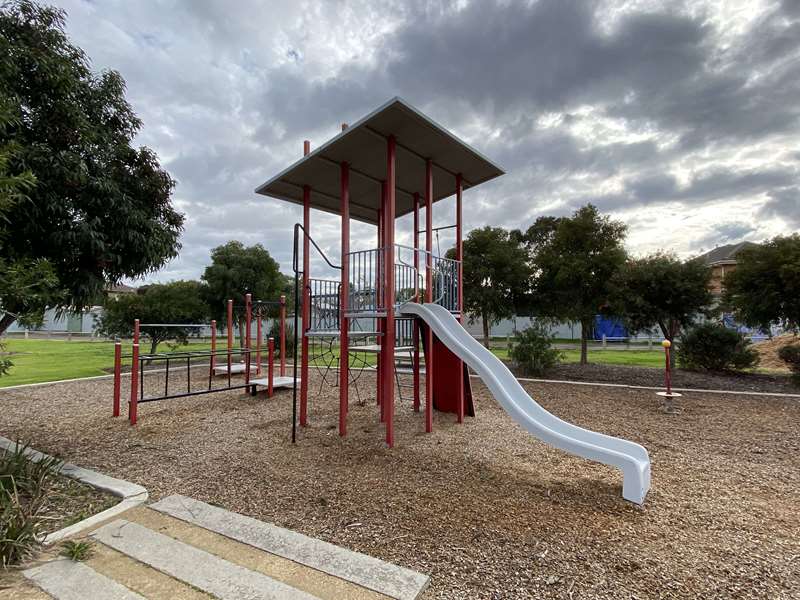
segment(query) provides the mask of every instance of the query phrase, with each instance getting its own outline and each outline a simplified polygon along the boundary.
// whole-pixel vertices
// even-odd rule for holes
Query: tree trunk
[[[486,314],[482,312],[482,318],[483,336],[484,346],[488,349],[490,349],[490,345],[489,324]]]
[[[588,364],[588,345],[587,343],[589,331],[592,323],[592,319],[583,318],[585,319],[581,319],[581,347],[580,364],[584,365]]]
[[[16,319],[16,317],[9,313],[5,313],[0,320],[0,335],[3,335],[5,332]]]

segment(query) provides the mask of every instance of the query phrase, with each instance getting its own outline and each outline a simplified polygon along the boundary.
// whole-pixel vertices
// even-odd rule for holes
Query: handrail
[[[298,231],[302,229],[304,237],[306,237],[330,267],[337,270],[342,270],[342,266],[333,264],[314,240],[306,231],[302,224],[296,223],[294,227],[294,248],[295,252],[293,254],[293,270],[296,274],[301,272],[298,268]]]

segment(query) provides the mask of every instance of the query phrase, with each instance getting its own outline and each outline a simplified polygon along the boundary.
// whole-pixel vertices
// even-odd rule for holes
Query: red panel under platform
[[[464,377],[464,415],[474,417],[475,413],[471,390],[470,379],[467,366],[450,351],[438,338],[434,336],[433,353],[433,406],[435,410],[458,414],[458,376]]]

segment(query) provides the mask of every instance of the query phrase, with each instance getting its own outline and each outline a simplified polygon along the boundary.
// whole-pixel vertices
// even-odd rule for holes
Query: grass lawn
[[[588,348],[589,363],[621,365],[662,368],[664,364],[664,355],[662,350],[605,350]],[[580,359],[580,350],[562,350],[563,361],[567,363],[578,363]],[[504,348],[493,348],[492,352],[501,359],[508,360],[508,351]]]
[[[5,344],[5,351],[11,354],[10,358],[13,364],[8,375],[0,377],[0,388],[9,386],[95,376],[108,374],[113,367],[114,343],[105,341],[83,341],[6,339]],[[210,343],[190,343],[191,350],[209,348]],[[131,352],[131,346],[129,342],[122,345],[123,356]],[[160,344],[159,351],[165,352],[170,350],[167,344]],[[123,364],[130,364],[130,360],[123,359]],[[149,352],[149,342],[145,348]]]

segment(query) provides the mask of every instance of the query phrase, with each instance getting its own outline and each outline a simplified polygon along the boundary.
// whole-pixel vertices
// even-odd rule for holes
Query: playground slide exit
[[[650,461],[646,448],[630,441],[587,430],[562,420],[547,411],[531,398],[507,367],[493,354],[469,334],[446,308],[436,304],[422,304],[408,302],[398,308],[404,315],[413,315],[424,320],[434,333],[448,348],[477,373],[506,412],[535,437],[557,448],[581,457],[619,468],[623,475],[623,499],[642,505],[650,486]]]

